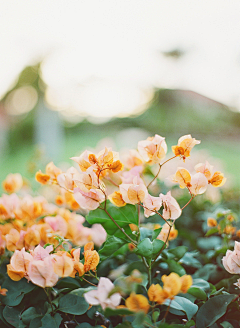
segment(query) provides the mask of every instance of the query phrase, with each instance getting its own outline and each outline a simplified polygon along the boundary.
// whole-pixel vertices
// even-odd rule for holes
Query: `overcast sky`
[[[222,0],[180,0],[159,0],[155,1],[145,0],[74,1],[46,0],[0,0],[0,7],[0,97],[4,94],[24,66],[44,57],[43,76],[49,87],[49,99],[55,98],[56,103],[72,99],[71,103],[78,109],[92,114],[107,116],[110,112],[118,114],[124,107],[127,113],[146,100],[152,87],[180,88],[193,90],[230,106],[240,109],[240,1]],[[177,48],[186,52],[179,60],[164,57],[161,52],[173,50]]]

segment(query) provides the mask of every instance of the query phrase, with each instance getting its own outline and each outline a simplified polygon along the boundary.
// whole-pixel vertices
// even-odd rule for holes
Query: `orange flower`
[[[153,283],[148,290],[148,294],[149,300],[154,302],[158,302],[159,296],[162,292],[163,291],[162,287],[158,284],[154,285]]]
[[[6,293],[8,290],[4,288],[3,287],[2,289],[0,285],[0,294],[3,296],[6,296]]]
[[[112,203],[116,206],[118,207],[122,207],[126,205],[126,202],[123,200],[122,195],[120,192],[121,191],[115,191],[115,192],[108,196],[108,197],[111,202]]]
[[[182,283],[181,290],[182,293],[187,293],[188,290],[191,286],[193,282],[192,277],[189,275],[184,275],[180,278]]]
[[[84,248],[84,252],[89,251],[87,250],[93,251],[94,249],[94,243],[92,242],[88,242],[90,243],[85,244]]]
[[[16,191],[20,190],[23,184],[23,180],[21,174],[17,173],[15,174],[9,174],[3,182],[3,184],[2,182],[3,188],[6,192],[11,193],[18,192]]]
[[[226,177],[225,179],[224,174],[219,171],[216,171],[208,182],[209,183],[213,185],[215,187],[219,187],[224,185],[226,181]]]
[[[210,227],[214,227],[217,226],[217,222],[216,219],[209,217],[207,221],[207,225]]]
[[[180,292],[182,284],[181,278],[175,273],[173,272],[168,275],[169,276],[163,275],[161,279],[162,279],[164,286],[163,284],[163,288],[168,294],[168,298],[173,299],[175,295],[176,295]]]
[[[35,176],[36,181],[42,184],[46,184],[48,183],[50,179],[50,175],[42,173],[41,171],[38,171]]]
[[[91,251],[92,250],[86,250],[84,253],[85,262],[84,265],[84,271],[86,272],[92,270],[96,270],[96,268],[100,260],[99,254],[95,250]]]
[[[172,150],[176,157],[177,156],[181,156],[185,161],[185,158],[190,156],[190,152],[193,147],[197,144],[200,144],[200,141],[195,139],[196,138],[192,138],[191,135],[186,135],[179,138],[178,143],[176,146],[172,146]]]
[[[191,187],[191,176],[188,170],[184,168],[180,167],[177,170],[177,171],[173,177],[172,176],[172,181],[175,182],[179,183],[180,188]]]
[[[131,295],[126,299],[125,303],[128,309],[135,312],[142,311],[146,313],[147,314],[150,307],[149,303],[146,297],[142,295],[133,293],[131,293]]]

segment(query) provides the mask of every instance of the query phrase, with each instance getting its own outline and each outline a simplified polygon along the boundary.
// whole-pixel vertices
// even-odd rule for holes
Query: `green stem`
[[[44,292],[46,293],[48,299],[52,309],[52,314],[54,311],[53,306],[50,295],[49,295],[48,291],[49,290],[44,288]]]

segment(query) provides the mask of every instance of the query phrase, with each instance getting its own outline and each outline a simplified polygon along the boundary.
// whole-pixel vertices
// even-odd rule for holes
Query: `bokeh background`
[[[227,187],[240,189],[240,22],[240,1],[222,0],[149,1],[145,0],[97,1],[1,0],[0,5],[0,155],[0,182],[10,173],[19,172],[29,179],[33,177],[36,171],[52,160],[55,164],[67,167],[71,161],[69,157],[78,155],[87,148],[100,150],[106,145],[118,150],[137,147],[137,142],[156,133],[166,138],[169,151],[181,135],[190,134],[203,142],[197,147],[200,151],[199,160],[207,157],[210,163],[216,164],[215,168],[223,170],[228,179]]]

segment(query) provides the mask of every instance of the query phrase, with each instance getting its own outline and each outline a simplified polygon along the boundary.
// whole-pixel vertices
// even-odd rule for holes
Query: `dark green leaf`
[[[117,222],[119,226],[123,228],[127,226],[132,223],[136,225],[138,225],[138,216],[136,206],[132,205],[129,204],[123,207],[119,208],[108,202],[107,206],[107,210],[113,219]],[[111,219],[105,211],[100,209],[97,209],[93,211],[90,211],[86,219],[90,224],[98,223],[102,224],[102,225],[108,234],[112,235],[118,230],[120,230],[118,228]],[[126,238],[123,233],[118,237],[125,238]]]
[[[141,241],[146,238],[151,238],[153,230],[152,229],[148,229],[143,227],[140,227],[140,241]]]
[[[62,318],[59,313],[55,314],[53,318],[50,314],[47,314],[41,319],[42,323],[42,328],[59,328],[60,324],[61,324]]]
[[[38,316],[31,320],[29,327],[30,328],[42,328],[42,323],[41,318],[42,320],[43,316]]]
[[[105,316],[108,317],[112,316],[125,315],[130,315],[134,314],[134,312],[129,310],[130,309],[124,308],[116,309],[106,308],[105,311]]]
[[[14,327],[19,328],[20,324],[20,321],[21,313],[19,309],[12,307],[6,306],[3,311],[3,315],[6,322],[10,324]]]
[[[179,263],[183,263],[185,265],[189,267],[197,268],[201,268],[202,266],[202,264],[195,258],[199,253],[200,252],[186,252],[182,258],[180,259]]]
[[[38,288],[30,282],[29,282],[24,278],[19,281],[14,281],[7,277],[2,286],[2,288],[6,288],[8,291],[6,296],[1,296],[0,298],[3,303],[10,306],[17,306],[22,300],[25,294],[31,292],[34,288]]]
[[[152,243],[153,249],[153,256],[155,257],[160,251],[164,246],[164,242],[163,241],[158,239],[154,239]]]
[[[195,298],[196,296],[196,299],[205,301],[207,300],[207,296],[205,292],[203,290],[196,287],[192,287],[190,288],[189,288],[187,293],[194,296]]]
[[[97,289],[97,287],[91,286],[90,287],[84,288],[79,288],[74,290],[69,293],[70,294],[75,295],[79,297],[82,297],[84,293],[85,293],[92,290]]]
[[[225,321],[220,324],[223,328],[234,328],[229,322]]]
[[[76,279],[70,277],[66,277],[61,279],[60,279],[57,284],[56,287],[59,289],[67,288],[74,289],[81,287],[79,283]]]
[[[197,328],[205,328],[212,325],[220,318],[226,313],[228,305],[229,305],[236,296],[237,295],[232,295],[228,294],[230,295],[225,295],[213,296],[215,297],[209,299],[206,303],[204,303],[197,314],[196,320],[196,324]]]
[[[137,246],[136,250],[136,254],[140,255],[141,256],[148,257],[152,258],[153,246],[149,238],[146,238],[142,240]]]
[[[184,268],[177,262],[173,260],[168,260],[166,261],[169,267],[169,270],[170,272],[174,272],[181,276],[186,274],[186,272]]]
[[[59,303],[59,310],[62,312],[77,315],[81,315],[85,313],[88,309],[89,305],[85,300],[84,297],[80,297],[72,294],[68,294],[60,298]]]
[[[106,240],[103,246],[104,247],[99,250],[99,254],[102,261],[103,260],[111,256],[112,255],[125,244],[127,243],[126,240],[121,239],[114,236],[108,235]]]
[[[178,246],[178,247],[171,249],[168,250],[168,254],[169,253],[173,254],[176,260],[180,260],[185,254],[187,251],[187,247],[185,246]]]
[[[135,328],[144,328],[144,327],[143,323],[146,315],[145,314],[143,311],[139,311],[141,312],[137,312],[136,316],[133,322],[132,323],[132,327]]]
[[[25,310],[22,314],[22,320],[24,324],[29,324],[33,318],[34,318],[39,315],[37,314],[39,313],[37,313],[35,308],[33,307],[28,308],[26,311]]]

